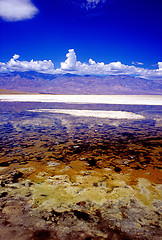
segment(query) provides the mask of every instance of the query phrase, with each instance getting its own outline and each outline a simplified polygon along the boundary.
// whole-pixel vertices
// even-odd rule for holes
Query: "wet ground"
[[[161,184],[162,178],[161,169],[162,119],[161,106],[138,106],[93,104],[79,105],[59,103],[10,103],[0,102],[0,171],[1,175],[0,200],[1,207],[0,216],[0,239],[10,239],[12,235],[16,239],[57,239],[61,240],[72,239],[115,239],[161,239]],[[144,115],[145,119],[137,120],[126,120],[106,119],[90,117],[76,117],[65,114],[36,112],[29,112],[28,110],[39,108],[73,109],[126,111]]]

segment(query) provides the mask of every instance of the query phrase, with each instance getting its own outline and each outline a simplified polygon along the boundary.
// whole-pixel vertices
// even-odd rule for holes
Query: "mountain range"
[[[87,75],[81,76],[68,73],[64,75],[60,74],[54,75],[35,72],[30,71],[28,72],[20,72],[0,73],[0,89],[32,93],[57,94],[101,94],[105,95],[114,94],[144,94],[153,94],[158,95],[162,94],[162,80],[150,80],[131,76],[123,75],[100,76],[92,75]]]

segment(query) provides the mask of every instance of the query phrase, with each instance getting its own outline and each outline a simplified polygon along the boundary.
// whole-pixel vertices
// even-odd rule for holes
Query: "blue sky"
[[[63,62],[62,66],[62,71],[76,71],[76,65],[80,66],[79,73],[84,74],[83,68],[84,63],[93,65],[104,62],[104,70],[106,74],[111,74],[114,68],[118,68],[113,73],[119,74],[121,69],[125,68],[125,73],[127,74],[126,66],[137,68],[138,73],[140,68],[152,71],[143,73],[143,77],[154,75],[152,70],[158,71],[155,75],[162,78],[162,73],[160,73],[162,66],[162,0],[31,0],[0,0],[0,62],[3,63],[3,69],[7,68],[13,70],[13,66],[19,66],[29,62],[32,66],[31,59],[41,64],[43,60],[47,61],[48,67],[56,69],[60,69],[60,63]],[[70,54],[69,62],[64,63],[69,49],[75,49]],[[20,58],[16,57],[9,65],[4,65],[11,59],[14,54],[20,55]],[[92,66],[84,73],[93,73]],[[129,69],[128,74],[134,74],[133,69]],[[94,73],[101,72],[102,66],[94,65],[101,70]],[[106,65],[111,71],[106,72]],[[61,69],[56,71],[60,73]],[[82,63],[82,67],[78,62]]]

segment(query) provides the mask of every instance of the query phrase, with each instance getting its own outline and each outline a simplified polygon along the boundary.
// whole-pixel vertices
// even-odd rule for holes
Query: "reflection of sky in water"
[[[44,102],[73,103],[78,104],[76,103],[81,103],[81,104],[85,103],[106,104],[115,104],[134,105],[162,105],[162,96],[158,95],[50,95],[42,94],[44,95],[39,94],[35,95],[34,94],[28,95],[29,94],[25,94],[23,95],[0,95],[0,101],[17,102]]]

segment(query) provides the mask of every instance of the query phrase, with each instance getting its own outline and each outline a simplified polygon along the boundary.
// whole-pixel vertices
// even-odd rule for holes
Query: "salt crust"
[[[66,103],[85,104],[89,103],[100,104],[115,104],[136,105],[162,105],[162,96],[158,95],[63,95],[43,94],[21,94],[15,95],[17,94],[9,95],[5,94],[7,95],[0,94],[0,101],[15,102],[59,102]]]
[[[39,112],[56,113],[68,114],[70,115],[82,117],[93,117],[102,118],[119,119],[145,119],[145,117],[141,115],[130,112],[122,111],[109,111],[91,110],[84,110],[66,109],[35,109],[33,110],[28,110],[34,112]]]

